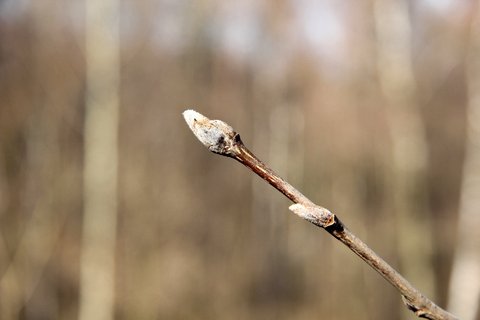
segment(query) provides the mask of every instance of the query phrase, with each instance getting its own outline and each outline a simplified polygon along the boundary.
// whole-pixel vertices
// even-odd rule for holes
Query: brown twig
[[[186,110],[183,114],[186,121],[190,128],[199,140],[212,152],[235,159],[250,169],[295,203],[288,208],[294,213],[317,226],[322,227],[361,258],[382,276],[400,292],[407,307],[419,317],[434,320],[453,320],[458,318],[439,307],[426,297],[386,262],[381,258],[362,241],[346,228],[344,224],[332,213],[327,209],[315,204],[269,168],[244,146],[239,134],[234,131],[232,127],[220,120],[211,120],[193,110]]]

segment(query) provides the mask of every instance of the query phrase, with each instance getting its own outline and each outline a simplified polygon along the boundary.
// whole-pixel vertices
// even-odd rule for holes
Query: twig
[[[323,228],[353,251],[382,276],[401,293],[405,305],[419,317],[434,320],[453,320],[458,318],[439,307],[426,297],[364,243],[345,227],[338,217],[325,208],[315,204],[269,168],[244,146],[239,134],[234,131],[232,127],[220,120],[211,120],[193,110],[185,110],[183,115],[189,127],[200,141],[212,152],[235,159],[250,169],[295,203],[288,208],[294,213],[315,225]]]

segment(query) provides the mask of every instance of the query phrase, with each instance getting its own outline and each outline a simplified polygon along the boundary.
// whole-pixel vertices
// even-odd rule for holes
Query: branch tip
[[[235,138],[237,134],[236,133],[231,126],[220,120],[211,120],[203,115],[191,109],[183,111],[183,116],[189,127],[200,142],[212,152],[227,156],[234,156],[234,147],[237,142]]]

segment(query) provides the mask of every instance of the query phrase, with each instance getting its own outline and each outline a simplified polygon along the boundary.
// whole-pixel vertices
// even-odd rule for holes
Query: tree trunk
[[[434,276],[430,258],[432,250],[432,234],[428,216],[427,199],[425,192],[425,170],[427,162],[427,145],[424,125],[422,120],[416,95],[416,88],[411,57],[411,35],[408,4],[405,0],[376,0],[374,12],[376,26],[378,63],[378,74],[386,105],[392,144],[392,156],[390,188],[396,220],[396,228],[401,273],[428,296],[435,300],[435,291]]]
[[[114,319],[114,289],[117,206],[117,150],[119,106],[119,54],[118,1],[114,0],[97,1],[87,0],[86,13],[86,107],[84,135],[84,210],[82,244],[79,320],[94,319]]]
[[[457,247],[454,259],[450,283],[449,298],[449,308],[463,319],[468,320],[478,319],[477,314],[479,310],[478,305],[480,301],[480,182],[480,5],[477,5],[472,21],[470,39],[470,45],[466,63],[468,96],[467,117],[467,132],[466,151],[463,170],[463,177],[460,202]]]

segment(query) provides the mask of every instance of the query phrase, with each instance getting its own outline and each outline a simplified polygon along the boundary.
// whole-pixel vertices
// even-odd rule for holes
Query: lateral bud
[[[335,215],[327,209],[320,206],[314,205],[306,205],[298,203],[289,206],[289,210],[291,211],[300,217],[308,221],[317,226],[324,228],[330,226],[335,223]]]

